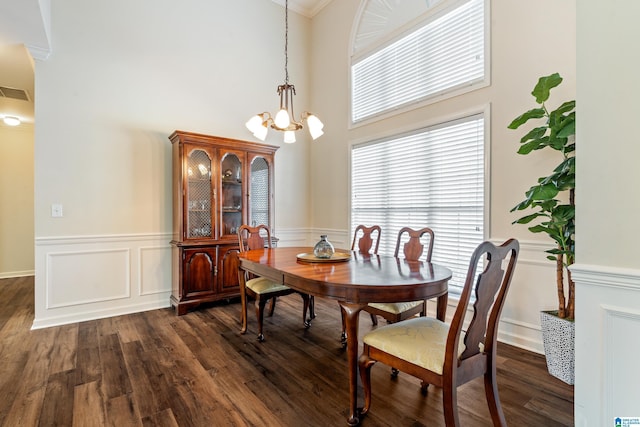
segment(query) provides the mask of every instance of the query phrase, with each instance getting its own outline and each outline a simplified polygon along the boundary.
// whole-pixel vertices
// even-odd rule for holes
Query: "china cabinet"
[[[275,152],[279,147],[264,144],[180,131],[175,131],[169,138],[172,143],[173,183],[172,291],[170,303],[179,315],[202,303],[239,296],[239,284],[237,274],[238,261],[237,228],[243,224],[266,224],[273,230],[273,177]]]

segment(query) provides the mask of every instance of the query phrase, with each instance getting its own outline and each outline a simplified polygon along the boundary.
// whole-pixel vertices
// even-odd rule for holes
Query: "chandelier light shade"
[[[273,116],[267,112],[260,113],[252,117],[246,122],[246,126],[258,140],[264,141],[270,128],[284,133],[284,143],[293,143],[296,141],[295,132],[303,128],[303,123],[305,121],[311,136],[314,140],[324,134],[323,130],[324,125],[316,115],[305,111],[301,115],[299,119],[295,118],[293,103],[294,97],[296,95],[295,86],[289,83],[288,64],[288,0],[285,3],[285,82],[277,87],[277,92],[280,98],[279,109],[277,113]]]

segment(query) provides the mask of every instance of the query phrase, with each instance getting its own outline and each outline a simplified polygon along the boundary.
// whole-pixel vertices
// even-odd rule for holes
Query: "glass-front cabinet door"
[[[200,238],[208,238],[212,237],[212,196],[211,173],[212,159],[207,151],[200,149],[194,149],[188,154],[187,161],[186,209],[186,237],[195,239]]]
[[[249,190],[249,225],[254,226],[262,224],[266,225],[271,228],[270,205],[270,190],[271,176],[270,163],[263,157],[259,156],[252,159],[250,167]]]
[[[266,144],[176,130],[169,138],[172,144],[172,158],[173,228],[171,244],[172,280],[170,303],[180,316],[200,304],[241,295],[238,276],[238,246],[237,229],[243,224],[265,224],[271,227],[273,241],[274,160],[277,147]]]
[[[239,226],[243,224],[243,212],[244,208],[243,187],[243,164],[238,154],[228,152],[223,154],[220,162],[221,180],[220,208],[221,210],[221,237],[235,235]]]

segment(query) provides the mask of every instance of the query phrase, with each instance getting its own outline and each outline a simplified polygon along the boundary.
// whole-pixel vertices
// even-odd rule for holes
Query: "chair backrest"
[[[271,236],[269,227],[263,224],[253,227],[246,225],[242,225],[238,228],[237,232],[240,251],[241,253],[247,250],[260,249],[266,247],[264,246],[271,248]]]
[[[426,261],[431,263],[434,241],[434,234],[433,230],[427,227],[417,230],[408,227],[404,227],[399,231],[395,251],[393,256],[398,257],[404,234],[408,234],[409,239],[403,246],[403,254],[404,258],[410,261],[418,261],[424,252],[424,245],[421,240],[426,233],[429,237]]]
[[[445,370],[448,363],[452,364],[465,361],[480,353],[492,353],[495,357],[498,323],[500,316],[512,278],[519,251],[519,241],[511,238],[498,247],[490,242],[482,242],[473,253],[460,299],[452,320],[447,340],[446,355],[457,355],[459,338],[463,327],[464,319],[472,292],[474,292],[473,317],[467,329],[464,339],[465,349],[458,359],[447,357],[445,361]],[[478,276],[474,286],[478,263],[486,259],[484,269]],[[506,263],[506,271],[502,265]]]
[[[377,255],[380,241],[381,227],[376,225],[369,227],[362,225],[358,225],[355,230],[352,242],[351,250],[354,250],[357,241],[359,253],[369,253],[375,242],[373,253]]]

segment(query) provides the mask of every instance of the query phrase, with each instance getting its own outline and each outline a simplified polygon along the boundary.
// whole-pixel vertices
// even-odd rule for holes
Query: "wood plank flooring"
[[[249,333],[239,335],[239,303],[235,301],[207,306],[177,318],[170,308],[31,331],[34,314],[33,277],[0,279],[0,426],[345,426],[348,402],[346,353],[339,344],[340,318],[337,302],[316,298],[317,317],[307,331],[299,320],[303,302],[297,294],[279,299],[274,317],[265,319],[265,343],[257,343],[255,314],[250,310]],[[507,422],[512,426],[573,426],[573,388],[550,376],[542,356],[500,343],[499,349],[498,384]],[[371,412],[360,424],[365,427],[382,426],[444,426],[440,390],[432,386],[427,396],[421,395],[418,381],[402,372],[397,380],[390,379],[389,366],[377,365],[372,370],[373,400]],[[478,379],[458,389],[461,425],[476,427],[490,426],[490,416],[485,401],[482,380]],[[362,333],[372,328],[366,312],[360,321]]]

